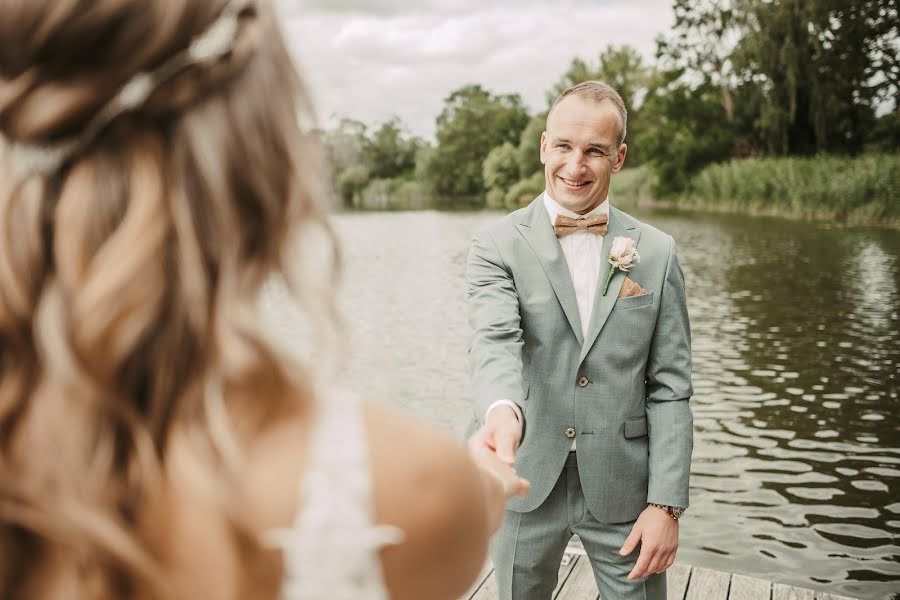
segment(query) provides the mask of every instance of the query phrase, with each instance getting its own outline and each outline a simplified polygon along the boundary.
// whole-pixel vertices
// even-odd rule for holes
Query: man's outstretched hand
[[[641,544],[640,552],[636,565],[628,576],[628,580],[634,580],[665,571],[673,564],[678,546],[678,538],[679,528],[678,521],[669,516],[664,510],[653,506],[648,506],[638,518],[619,552],[623,557],[631,554],[639,543]]]
[[[522,426],[512,407],[500,405],[489,411],[485,424],[470,438],[469,444],[470,448],[483,447],[492,451],[505,463],[510,466],[514,465],[515,455],[522,437]]]

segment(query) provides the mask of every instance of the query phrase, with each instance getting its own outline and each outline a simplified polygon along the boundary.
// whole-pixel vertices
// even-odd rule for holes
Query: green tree
[[[411,179],[416,169],[418,156],[425,146],[425,142],[411,135],[398,117],[392,117],[370,133],[366,126],[361,122],[346,118],[341,119],[337,127],[325,133],[324,141],[332,175],[333,186],[347,207],[357,204],[360,194],[372,182],[378,180]],[[385,189],[391,189],[389,184]]]
[[[512,186],[507,193],[505,199],[505,207],[514,209],[526,205],[545,189],[545,180],[543,171],[537,171],[528,177],[521,179]]]
[[[329,161],[334,171],[339,172],[350,166],[360,164],[367,142],[367,126],[359,121],[347,118],[342,118],[337,127],[325,133],[324,140]]]
[[[506,142],[501,145],[493,148],[484,162],[483,167],[483,175],[485,183],[488,188],[507,188],[519,179],[519,172],[516,149],[511,143]]]
[[[590,65],[580,58],[573,59],[565,73],[547,94],[549,104],[568,87],[586,80],[599,80],[608,84],[618,91],[629,108],[639,103],[635,101],[647,87],[647,69],[640,54],[632,46],[624,45],[622,46],[609,46],[600,53],[596,65]]]
[[[518,166],[520,178],[528,178],[537,172],[543,172],[543,166],[540,160],[540,141],[546,126],[547,113],[543,112],[531,118],[522,132],[516,151],[516,161]]]
[[[367,143],[366,126],[362,123],[352,119],[342,118],[337,127],[326,132],[323,137],[324,146],[332,179],[332,184],[344,204],[349,206],[352,202],[354,194],[360,191],[367,184],[370,177],[367,167],[364,163],[364,156]],[[348,175],[348,169],[353,171]]]
[[[889,0],[882,2],[878,2],[878,14],[872,17],[872,25],[875,31],[875,39],[871,53],[872,60],[871,69],[874,73],[873,82],[879,101],[889,107],[892,103],[895,121],[900,121],[900,3],[896,0]]]
[[[741,32],[741,18],[734,8],[734,0],[674,0],[673,9],[675,20],[671,37],[661,37],[657,39],[657,57],[661,69],[670,71],[681,70],[708,83],[721,91],[721,102],[728,122],[733,122],[735,117],[735,101],[733,89],[736,84],[732,54]]]
[[[567,69],[556,84],[546,93],[548,109],[562,92],[573,85],[584,81],[593,80],[603,80],[598,67],[590,64],[580,57],[573,58]]]
[[[353,206],[358,196],[367,186],[371,180],[371,175],[367,168],[361,164],[356,164],[348,167],[337,174],[334,184],[335,189],[345,206]]]
[[[641,112],[645,128],[637,142],[648,158],[648,162],[657,176],[653,194],[658,197],[674,196],[687,190],[692,176],[711,163],[729,158],[732,150],[733,128],[728,122],[720,101],[720,90],[708,81],[692,86],[680,81],[680,71],[658,73],[656,83],[652,86]]]
[[[445,100],[443,109],[437,119],[437,144],[427,163],[425,170],[431,187],[440,195],[459,198],[473,198],[482,196],[486,190],[481,166],[493,148],[506,142],[517,142],[529,118],[518,94],[508,95],[493,95],[479,85],[468,85],[453,92]]]
[[[819,152],[855,153],[862,149],[868,132],[874,128],[876,103],[879,96],[896,84],[897,28],[897,0],[734,0],[745,25],[733,57],[736,68],[745,81],[755,81],[761,93],[760,115],[756,125],[770,152],[777,154],[813,154]]]
[[[397,117],[393,117],[380,125],[365,142],[365,160],[369,168],[372,178],[392,178],[411,173],[415,168],[417,152],[422,143],[418,138],[410,136],[401,120]]]
[[[486,205],[491,208],[499,208],[504,206],[504,199],[508,189],[519,180],[519,167],[517,163],[517,150],[510,142],[506,142],[492,149],[483,163],[483,178],[487,188]]]

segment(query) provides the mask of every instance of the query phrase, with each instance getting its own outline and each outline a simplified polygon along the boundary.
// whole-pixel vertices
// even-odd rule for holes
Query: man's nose
[[[577,149],[569,154],[567,162],[567,166],[571,169],[575,170],[579,170],[583,168],[585,164],[585,156],[583,152]]]

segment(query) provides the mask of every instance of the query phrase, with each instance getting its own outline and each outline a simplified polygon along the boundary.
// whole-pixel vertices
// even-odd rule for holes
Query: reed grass
[[[867,154],[856,157],[825,155],[806,158],[757,158],[732,161],[707,167],[692,179],[689,191],[677,197],[673,202],[679,207],[754,214],[765,214],[805,219],[829,219],[852,224],[870,224],[900,226],[900,154]]]
[[[610,189],[609,194],[612,202],[618,206],[632,206],[654,202],[652,191],[656,178],[655,174],[646,166],[642,166],[624,169],[618,173],[613,175],[610,182]]]

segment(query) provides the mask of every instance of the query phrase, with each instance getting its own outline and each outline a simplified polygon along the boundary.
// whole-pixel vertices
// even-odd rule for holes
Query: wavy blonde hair
[[[141,108],[118,118],[53,173],[15,177],[8,152],[0,160],[0,562],[0,598],[52,597],[51,588],[79,598],[176,597],[146,521],[164,490],[169,444],[182,431],[203,448],[206,468],[219,485],[219,497],[247,566],[262,554],[230,492],[240,475],[239,448],[278,418],[303,413],[313,397],[302,367],[286,360],[264,334],[258,300],[264,282],[281,273],[311,312],[332,310],[326,282],[307,292],[308,278],[296,275],[292,242],[309,227],[325,231],[330,249],[334,242],[323,215],[316,139],[307,125],[313,113],[267,2],[255,0],[242,9],[233,51],[213,65],[189,67],[158,88]],[[220,15],[226,0],[0,0],[0,133],[7,144],[52,145],[77,134],[135,73],[151,70],[185,47]]]

